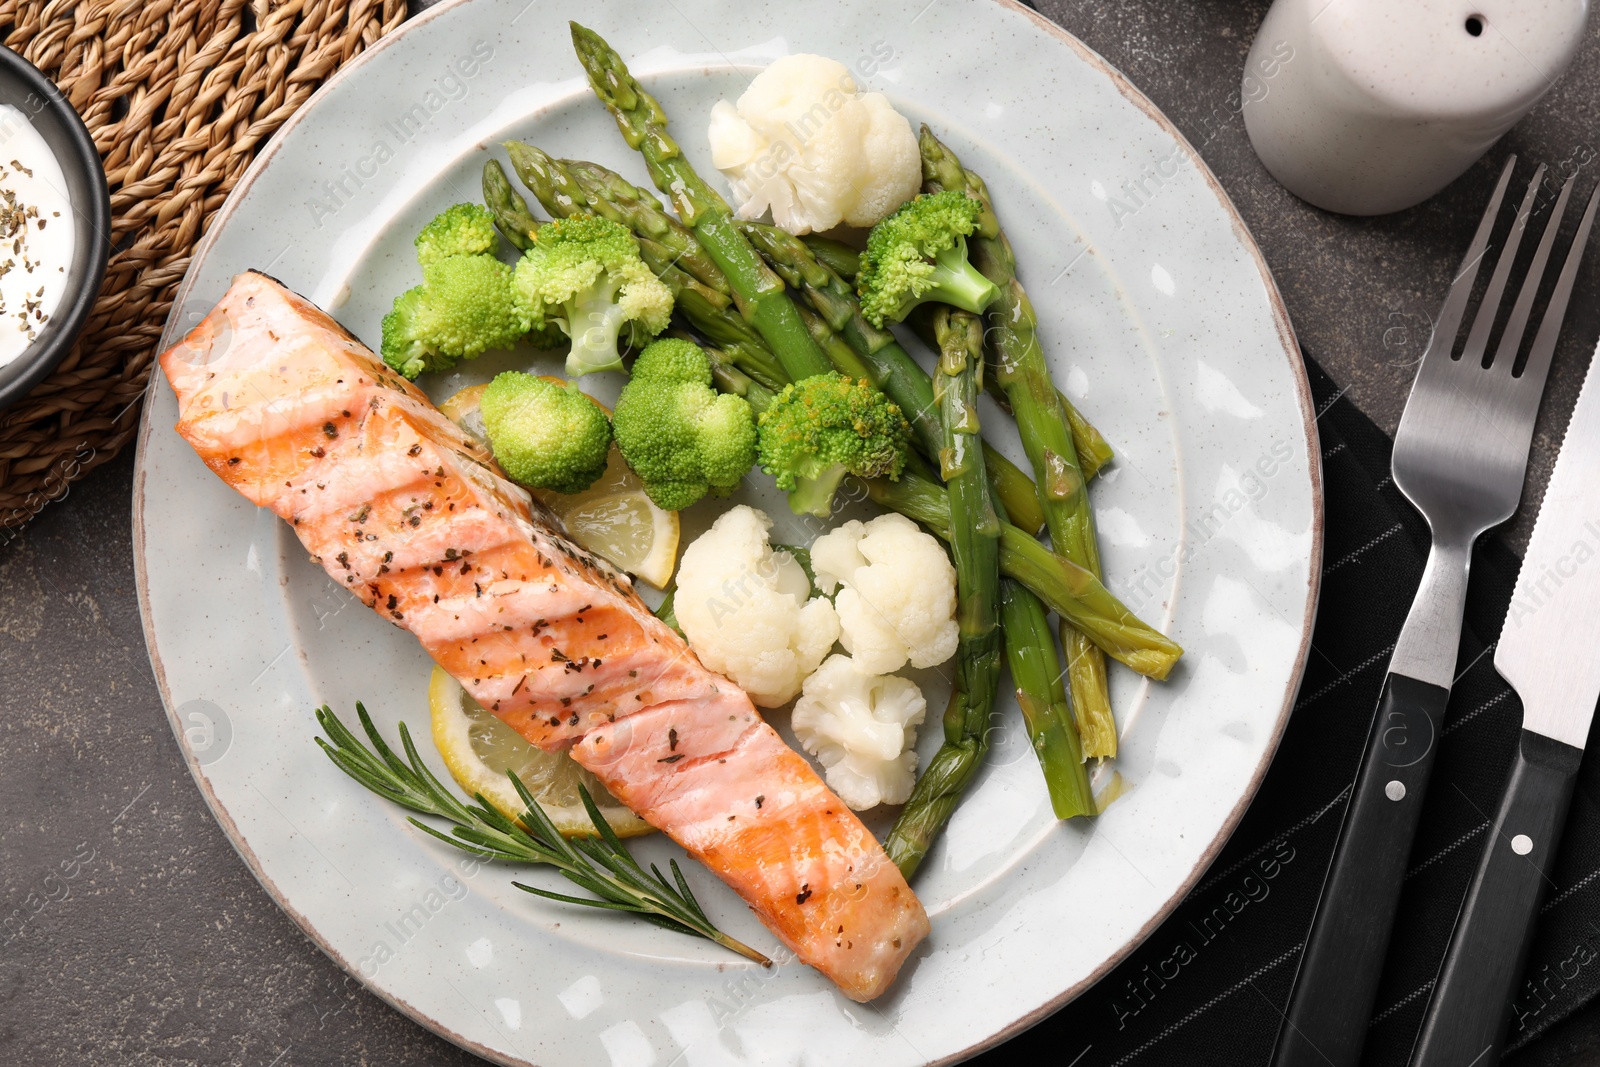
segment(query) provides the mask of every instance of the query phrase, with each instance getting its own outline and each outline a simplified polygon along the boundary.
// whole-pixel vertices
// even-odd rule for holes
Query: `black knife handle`
[[[1404,874],[1432,766],[1449,689],[1390,672],[1386,677],[1363,759],[1307,940],[1273,1060],[1274,1067],[1357,1067],[1400,897]]]
[[[1505,791],[1477,871],[1461,909],[1412,1057],[1412,1067],[1460,1067],[1498,1064],[1515,988],[1524,970],[1538,908],[1549,882],[1548,875],[1570,803],[1583,751],[1535,732],[1523,730]]]

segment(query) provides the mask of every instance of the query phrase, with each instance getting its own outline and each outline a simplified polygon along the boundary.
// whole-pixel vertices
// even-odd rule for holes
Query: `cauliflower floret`
[[[684,550],[678,571],[674,608],[680,628],[705,666],[739,683],[759,707],[779,707],[795,697],[803,679],[815,669],[839,637],[840,625],[833,606],[823,597],[808,598],[810,585],[800,564],[787,552],[774,552],[767,539],[771,521],[763,512],[740,505],[722,514],[710,529]]]
[[[844,222],[853,227],[869,228],[885,218],[903,204],[921,188],[921,180],[907,180],[913,169],[920,176],[921,158],[916,138],[904,136],[910,132],[910,124],[881,93],[870,93],[857,97],[868,112],[868,124],[864,135],[862,157],[872,161],[872,165],[864,167],[859,184],[855,188],[855,205],[845,211]]]
[[[916,766],[916,727],[925,720],[926,702],[917,685],[903,678],[870,674],[848,656],[833,655],[807,680],[791,717],[791,726],[802,747],[822,763],[827,784],[852,810],[864,810],[882,803],[903,804],[911,794]]]
[[[735,105],[723,100],[714,106],[708,131],[714,165],[728,178],[742,218],[757,219],[770,210],[776,225],[796,235],[829,229],[842,223],[870,228],[918,192],[922,180],[919,148],[909,122],[879,93],[860,93],[845,65],[819,55],[799,54],[779,58],[756,77]]]
[[[953,656],[960,629],[954,618],[956,606],[956,573],[940,543],[902,515],[890,513],[867,522],[849,521],[817,539],[810,550],[819,588],[830,594],[842,584],[834,601],[842,631],[842,642],[864,672],[885,674],[898,670],[908,661],[918,668],[936,666]]]

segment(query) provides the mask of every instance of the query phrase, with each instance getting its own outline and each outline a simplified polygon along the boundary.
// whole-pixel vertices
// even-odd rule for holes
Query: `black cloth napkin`
[[[1390,474],[1391,441],[1307,358],[1324,463],[1326,518],[1322,591],[1310,658],[1291,720],[1260,791],[1219,858],[1168,920],[1105,979],[1052,1017],[972,1062],[987,1065],[1033,1062],[1073,1067],[1121,1067],[1126,1064],[1251,1065],[1268,1063],[1303,943],[1360,760],[1387,662],[1421,575],[1428,545],[1426,525],[1394,486]],[[1493,647],[1509,604],[1520,561],[1492,535],[1475,552],[1458,672],[1364,1055],[1364,1064],[1405,1065],[1510,763],[1521,716],[1520,703],[1492,667]],[[1592,746],[1583,768],[1511,1025],[1508,1048],[1519,1048],[1600,992],[1600,762]]]

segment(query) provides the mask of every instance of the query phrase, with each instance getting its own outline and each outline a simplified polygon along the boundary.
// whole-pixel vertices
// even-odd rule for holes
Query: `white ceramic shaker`
[[[1574,58],[1584,32],[1589,0],[1275,0],[1252,45],[1243,83],[1244,119],[1254,148],[1270,172],[1290,191],[1322,209],[1354,215],[1376,215],[1405,209],[1433,195],[1466,170],[1549,90]]]

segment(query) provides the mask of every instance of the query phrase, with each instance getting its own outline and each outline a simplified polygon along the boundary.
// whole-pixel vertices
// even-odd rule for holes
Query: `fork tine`
[[[1590,196],[1586,209],[1568,252],[1556,286],[1553,292],[1530,351],[1522,377],[1538,387],[1534,392],[1542,391],[1542,383],[1547,372],[1571,295],[1579,265],[1590,236],[1600,198],[1600,184]]]
[[[1538,248],[1524,280],[1494,356],[1493,367],[1508,373],[1512,371],[1538,289],[1554,242],[1562,223],[1576,175],[1572,174],[1564,184],[1548,219]],[[1533,381],[1534,388],[1542,388],[1542,381]]]
[[[1528,186],[1510,232],[1500,253],[1490,280],[1472,324],[1461,358],[1465,365],[1481,365],[1492,329],[1499,312],[1504,292],[1524,233],[1546,170],[1545,164],[1539,164]]]
[[[1517,158],[1513,153],[1506,161],[1494,192],[1482,218],[1473,240],[1459,267],[1446,299],[1441,307],[1426,353],[1433,354],[1437,345],[1443,343],[1446,364],[1482,259]]]

